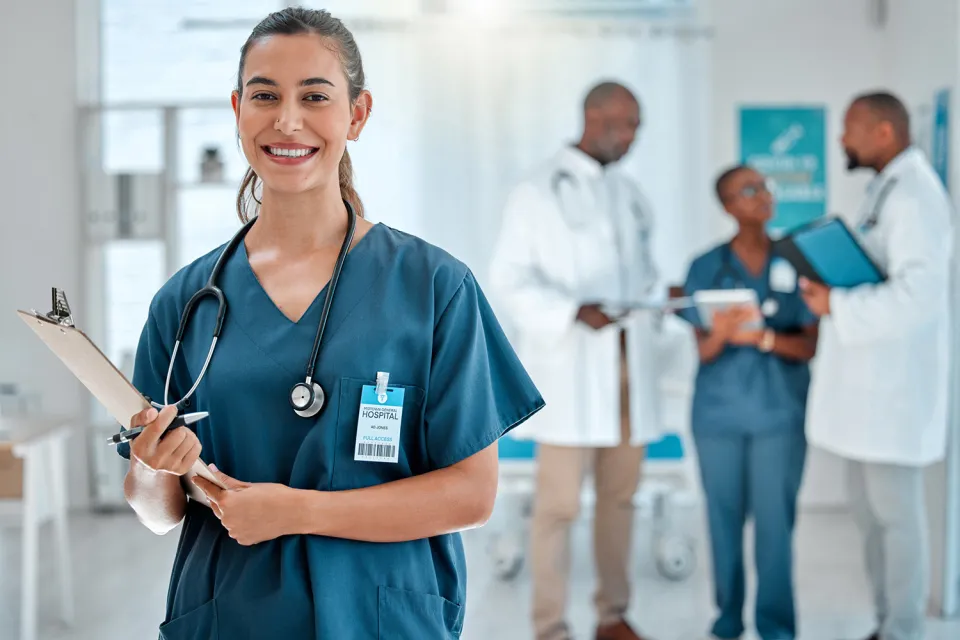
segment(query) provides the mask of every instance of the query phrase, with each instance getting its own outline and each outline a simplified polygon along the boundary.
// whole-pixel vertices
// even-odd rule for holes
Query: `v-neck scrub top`
[[[327,393],[326,405],[317,417],[305,419],[296,415],[289,401],[291,386],[304,379],[326,292],[324,288],[298,322],[292,322],[272,302],[253,273],[242,242],[227,261],[218,280],[228,303],[224,326],[208,370],[187,409],[211,413],[196,425],[203,461],[242,481],[279,483],[300,489],[336,491],[374,486],[450,466],[483,450],[545,405],[522,366],[469,268],[437,247],[379,223],[346,256],[317,361],[315,377]],[[245,547],[233,540],[209,508],[189,500],[170,581],[165,621],[159,631],[166,640],[277,638],[348,640],[456,638],[460,635],[464,617],[466,566],[459,533],[400,543],[371,543],[311,535],[292,535]],[[133,385],[153,400],[162,401],[166,375],[182,310],[190,297],[206,283],[222,246],[177,272],[154,297],[136,356]],[[362,386],[375,384],[377,371],[390,372],[389,385],[404,389],[398,463],[362,462],[354,458]],[[196,380],[208,352],[218,305],[211,297],[196,306],[174,368],[169,401],[179,400]],[[129,458],[129,446],[121,446],[120,453]]]
[[[696,379],[691,417],[691,429],[697,435],[754,435],[784,431],[803,432],[806,402],[810,379],[808,362],[785,359],[774,353],[764,353],[753,347],[728,345],[714,360],[700,364]],[[764,317],[765,326],[779,333],[799,333],[818,321],[805,305],[800,292],[796,272],[780,257],[768,259],[760,275],[750,272],[727,243],[695,259],[690,267],[684,288],[685,296],[701,290],[744,288],[753,288],[761,302],[773,301],[776,311]],[[696,309],[685,309],[677,314],[702,329],[704,324]]]

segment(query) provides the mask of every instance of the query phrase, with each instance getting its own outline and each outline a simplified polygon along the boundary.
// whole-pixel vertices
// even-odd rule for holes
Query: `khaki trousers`
[[[626,362],[622,347],[621,382],[621,444],[613,448],[539,445],[535,500],[531,529],[531,564],[533,587],[533,619],[537,640],[565,640],[571,636],[565,618],[570,562],[570,527],[579,515],[582,480],[588,472],[593,472],[596,498],[593,540],[598,586],[595,597],[599,625],[613,624],[623,618],[630,601],[629,571],[634,515],[633,498],[638,486],[645,448],[629,446],[630,425]]]

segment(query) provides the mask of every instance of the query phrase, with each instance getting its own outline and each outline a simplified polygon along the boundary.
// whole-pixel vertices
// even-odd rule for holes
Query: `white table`
[[[41,526],[51,521],[54,528],[59,580],[61,618],[68,626],[74,622],[74,610],[67,516],[67,489],[65,443],[73,427],[68,419],[53,417],[0,418],[0,430],[5,440],[13,443],[13,454],[24,462],[23,496],[21,500],[0,500],[0,516],[13,516],[22,522],[22,547],[20,640],[37,640],[38,616],[39,537]]]

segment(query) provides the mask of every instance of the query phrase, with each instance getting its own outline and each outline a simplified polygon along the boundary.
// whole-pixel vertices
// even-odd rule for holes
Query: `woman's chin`
[[[260,175],[265,191],[268,190],[279,196],[285,197],[289,197],[317,191],[322,188],[323,185],[319,183],[315,176],[308,176],[278,175],[274,172],[266,172],[266,175]]]

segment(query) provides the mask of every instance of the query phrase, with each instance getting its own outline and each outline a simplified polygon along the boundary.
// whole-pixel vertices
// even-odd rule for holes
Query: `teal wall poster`
[[[740,161],[754,168],[771,180],[776,203],[774,217],[769,226],[771,232],[785,232],[824,215],[826,210],[827,185],[826,180],[826,116],[824,107],[745,106],[740,108]]]
[[[949,89],[944,88],[936,92],[934,96],[933,125],[930,158],[932,164],[944,185],[949,191],[949,146],[950,142],[949,123]]]

